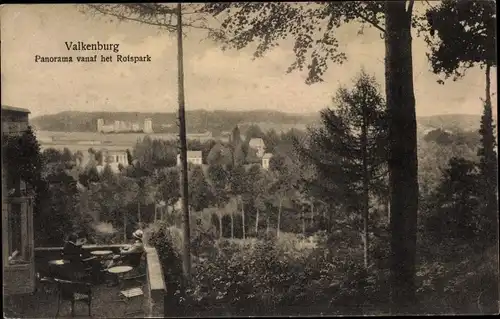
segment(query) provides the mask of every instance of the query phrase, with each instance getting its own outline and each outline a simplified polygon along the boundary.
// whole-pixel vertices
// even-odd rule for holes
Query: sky
[[[49,4],[23,5],[2,5],[0,12],[1,36],[1,104],[31,109],[33,116],[69,111],[90,111],[175,112],[177,108],[177,49],[175,37],[154,27],[131,22],[118,23],[103,17],[97,18],[80,12],[74,4]],[[321,84],[305,85],[305,74],[298,72],[286,74],[286,69],[295,60],[290,43],[285,43],[259,59],[253,60],[251,49],[222,51],[218,45],[205,38],[205,34],[198,30],[186,30],[187,35],[184,40],[184,58],[186,109],[225,110],[238,110],[267,109],[295,113],[316,112],[331,105],[331,98],[340,86],[349,86],[362,67],[379,81],[383,90],[384,58],[384,43],[375,29],[366,29],[363,35],[358,35],[359,25],[349,24],[338,31],[339,49],[346,53],[348,61],[340,65],[331,64]],[[414,80],[417,116],[444,114],[481,114],[485,80],[484,72],[478,68],[470,69],[465,77],[456,82],[450,80],[441,85],[437,83],[438,77],[432,73],[426,56],[427,48],[425,42],[413,34]],[[78,56],[79,52],[66,50],[65,41],[92,43],[119,43],[121,55],[151,55],[152,62],[135,64],[119,62],[103,63],[35,63],[35,56]],[[492,87],[496,95],[496,68],[492,77]]]

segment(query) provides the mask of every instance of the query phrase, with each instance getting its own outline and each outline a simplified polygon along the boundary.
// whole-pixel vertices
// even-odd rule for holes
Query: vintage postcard
[[[79,316],[109,318],[148,317],[196,317],[493,314],[499,313],[496,1],[461,0],[425,1],[249,2],[82,4],[8,4],[0,6],[1,56],[3,313],[7,318],[46,318]]]

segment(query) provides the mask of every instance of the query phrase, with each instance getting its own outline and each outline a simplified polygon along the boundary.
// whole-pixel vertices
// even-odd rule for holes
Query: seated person
[[[106,265],[107,269],[118,266],[123,265],[128,265],[133,267],[133,268],[137,267],[140,262],[140,259],[145,251],[144,246],[142,241],[143,235],[143,230],[137,230],[132,234],[135,240],[133,244],[120,248],[120,254],[113,257]],[[118,284],[118,277],[115,275],[111,275],[109,284],[114,286]]]
[[[114,255],[111,261],[107,264],[107,268],[113,267],[121,264],[125,264],[130,263],[131,259],[141,255],[145,252],[144,246],[142,241],[143,237],[143,231],[139,229],[135,231],[132,235],[134,238],[134,242],[132,245],[128,245],[124,247],[120,248],[120,255]]]
[[[63,258],[70,261],[78,270],[80,272],[85,272],[85,269],[92,269],[92,276],[97,280],[99,272],[102,268],[102,266],[98,260],[90,254],[87,250],[83,249],[83,245],[86,243],[86,239],[74,233],[69,235],[64,245],[62,255]]]
[[[68,236],[68,237],[63,247],[63,252],[62,250],[63,258],[69,260],[70,262],[74,262],[81,261],[84,257],[85,251],[84,251],[82,246],[83,246],[82,240],[79,240],[78,236],[74,233],[73,233]]]

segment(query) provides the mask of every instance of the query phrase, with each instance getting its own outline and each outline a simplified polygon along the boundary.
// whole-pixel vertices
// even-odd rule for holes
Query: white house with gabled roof
[[[256,150],[257,152],[257,157],[262,158],[264,154],[265,148],[265,144],[262,138],[251,138],[249,142],[249,147]]]
[[[200,151],[187,151],[187,162],[190,163],[197,165],[202,165],[202,152]],[[181,162],[180,155],[179,153],[177,156],[177,166],[181,166]]]
[[[267,170],[268,169],[269,169],[270,160],[272,157],[272,153],[265,153],[262,158],[262,168]]]

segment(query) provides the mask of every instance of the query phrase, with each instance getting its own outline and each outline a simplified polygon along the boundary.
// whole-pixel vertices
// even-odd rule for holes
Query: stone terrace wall
[[[166,288],[163,273],[158,254],[155,248],[151,247],[146,247],[147,257],[147,292],[144,292],[148,295],[146,299],[150,302],[149,303],[145,312],[149,317],[164,317],[164,297],[166,293]]]

